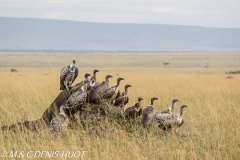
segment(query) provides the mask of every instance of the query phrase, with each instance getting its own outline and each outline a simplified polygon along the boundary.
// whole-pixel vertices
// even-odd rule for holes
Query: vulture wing
[[[115,90],[112,88],[110,88],[106,90],[105,93],[105,97],[103,98],[109,99],[115,94]]]
[[[132,118],[133,116],[131,115],[134,115],[135,109],[135,107],[134,106],[127,108],[125,111],[125,117],[128,118]]]
[[[69,69],[70,66],[66,66],[68,67],[64,67],[61,71],[60,78],[60,80],[64,80],[66,77],[68,73]]]
[[[148,107],[143,110],[142,122],[145,127],[149,125],[152,121],[153,118],[155,114],[155,109],[151,106],[146,106]]]
[[[124,101],[124,105],[126,105],[129,101],[129,97],[127,96],[125,96]]]
[[[137,113],[137,116],[141,116],[142,114],[142,109],[141,107]]]
[[[119,96],[119,97],[115,99],[114,105],[116,106],[120,106],[124,104],[125,97],[123,96]]]
[[[81,81],[82,82],[78,83],[74,86],[72,88],[70,91],[70,95],[71,94],[77,91],[83,86],[83,82]]]
[[[164,121],[164,120],[173,118],[173,115],[171,114],[164,114],[160,112],[158,112],[158,114],[157,112],[155,116],[156,120],[160,121]]]
[[[65,88],[63,81],[66,77],[68,73],[69,69],[69,66],[66,67],[65,67],[61,70],[60,77],[60,90],[64,90]]]
[[[78,68],[76,66],[75,71],[74,77],[71,84],[70,85],[74,82],[78,75]]]
[[[116,99],[121,96],[120,91],[119,89],[118,91],[115,98]]]
[[[158,113],[165,114],[169,114],[170,113],[169,109],[165,110],[164,110]]]

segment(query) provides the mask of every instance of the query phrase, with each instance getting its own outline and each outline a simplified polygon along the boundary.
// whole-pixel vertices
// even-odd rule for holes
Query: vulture
[[[95,69],[93,72],[93,75],[90,80],[90,85],[87,87],[91,87],[87,89],[89,90],[97,83],[96,80],[96,73],[100,71]]]
[[[81,81],[81,82],[72,87],[71,91],[70,89],[70,94],[71,94],[79,90],[83,85],[83,81]],[[89,75],[90,77],[91,75],[87,73],[84,75],[84,79],[88,79]],[[88,81],[88,83],[89,83],[89,82]],[[88,84],[88,86],[89,86],[89,85]]]
[[[129,87],[133,87],[132,86],[128,84],[126,85],[125,86],[125,92],[123,92],[120,96],[116,96],[118,97],[114,100],[113,101],[114,106],[118,106],[123,107],[128,103],[129,97],[127,96],[128,90]]]
[[[124,79],[120,77],[120,78],[117,79],[117,84],[115,84],[110,88],[107,89],[104,93],[104,99],[107,99],[111,101],[115,99],[117,95],[118,91],[119,93],[118,87],[120,83],[121,80],[125,80]]]
[[[68,99],[65,105],[62,105],[59,110],[61,110],[60,111],[59,115],[51,120],[50,124],[49,129],[51,132],[55,132],[59,134],[63,133],[66,129],[69,123],[69,115],[70,115],[67,111],[67,110],[71,112],[71,114],[73,114],[86,102],[87,92],[87,84],[89,81],[88,79],[84,79],[83,81],[83,85],[79,91],[73,93]]]
[[[172,111],[174,110],[174,106],[175,102],[180,101],[178,99],[174,98],[172,101],[172,106],[170,107],[166,110],[160,111],[162,112],[157,112],[155,116],[155,119],[159,121],[160,121],[167,118],[172,118],[173,116]]]
[[[113,77],[110,75],[106,75],[105,77],[105,81],[103,81],[100,83],[98,83],[93,87],[88,95],[88,102],[93,103],[97,103],[104,98],[104,94],[107,89],[108,89],[109,85],[109,78]]]
[[[146,127],[151,123],[155,116],[156,111],[155,110],[153,107],[153,104],[154,100],[158,100],[158,98],[156,97],[152,97],[151,100],[151,104],[146,107],[143,111],[142,122],[143,126]]]
[[[137,103],[133,106],[126,109],[124,113],[126,119],[133,119],[137,117],[142,115],[141,100],[143,100],[143,98],[141,97],[138,98],[138,103]]]
[[[78,68],[76,66],[76,62],[77,61],[73,60],[72,64],[69,65],[65,67],[61,70],[60,77],[60,90],[61,90],[67,89],[68,93],[69,91],[68,87],[72,84],[78,75]]]
[[[187,106],[183,104],[183,105],[180,106],[180,113],[176,114],[174,117],[166,119],[159,121],[159,125],[158,127],[164,130],[168,130],[166,131],[173,130],[171,131],[175,130],[176,134],[178,129],[184,122],[184,121],[182,117],[183,115],[183,108],[186,108]]]

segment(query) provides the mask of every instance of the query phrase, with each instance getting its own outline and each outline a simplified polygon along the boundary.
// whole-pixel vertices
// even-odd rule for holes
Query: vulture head
[[[133,87],[132,86],[128,84],[124,86],[126,87],[125,88]]]
[[[93,74],[95,74],[100,71],[95,69],[93,72]]]
[[[187,105],[183,104],[180,106],[180,114],[177,114],[178,117],[178,115],[181,116],[183,115],[183,108],[187,108]]]
[[[151,105],[153,105],[154,100],[158,100],[158,98],[156,97],[152,97],[151,100]]]
[[[110,75],[106,75],[105,78],[106,79],[112,78],[112,76]]]
[[[182,108],[187,108],[187,105],[183,104],[179,107]]]
[[[171,101],[174,103],[179,101],[179,99],[175,98]]]
[[[124,78],[121,78],[121,77],[116,80],[119,81],[124,80]]]
[[[91,76],[90,74],[86,73],[84,77],[87,79],[90,75]]]
[[[157,100],[159,99],[156,97],[152,97],[151,99],[152,101]]]

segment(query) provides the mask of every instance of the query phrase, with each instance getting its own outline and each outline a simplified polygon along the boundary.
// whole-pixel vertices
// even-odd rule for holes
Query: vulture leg
[[[125,120],[124,110],[124,106],[122,107],[121,108],[121,115],[124,120]]]
[[[70,95],[69,91],[69,87],[68,89],[67,83],[68,82],[64,81],[64,85]]]

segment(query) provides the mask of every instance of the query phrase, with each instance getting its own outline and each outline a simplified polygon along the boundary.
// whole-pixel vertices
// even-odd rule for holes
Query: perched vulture
[[[151,124],[151,123],[155,116],[156,111],[155,110],[153,106],[153,104],[154,100],[158,100],[158,98],[154,97],[152,97],[151,100],[151,104],[146,107],[143,111],[142,122],[143,126],[146,127],[150,124]]]
[[[118,78],[117,80],[117,84],[113,85],[112,87],[107,89],[104,94],[104,99],[107,99],[111,101],[115,99],[119,90],[118,91],[118,87],[119,85],[121,80],[125,80],[122,78]]]
[[[73,60],[72,64],[69,65],[65,67],[61,70],[60,77],[60,90],[61,90],[67,89],[69,92],[68,86],[70,86],[74,81],[78,75],[78,68],[76,66],[76,62],[77,61]]]
[[[187,106],[183,104],[183,105],[180,106],[180,113],[176,114],[174,117],[165,119],[160,121],[159,122],[159,128],[163,129],[164,130],[168,130],[166,131],[173,130],[171,131],[175,130],[176,134],[178,129],[184,122],[184,121],[182,117],[183,115],[183,108],[186,108]]]
[[[110,75],[106,75],[105,77],[105,81],[103,81],[99,83],[95,84],[91,90],[88,95],[88,102],[93,103],[97,103],[104,98],[105,91],[108,89],[109,85],[109,78],[113,77]]]
[[[138,103],[137,103],[133,106],[126,109],[124,113],[126,119],[133,119],[137,117],[142,115],[141,100],[143,100],[143,98],[141,97],[138,98]]]
[[[113,101],[114,106],[118,106],[123,107],[128,103],[129,99],[128,95],[127,97],[128,89],[129,87],[133,87],[132,86],[128,84],[126,85],[125,86],[125,92],[124,92],[114,100]]]
[[[155,118],[156,120],[160,121],[167,118],[172,118],[173,116],[172,111],[173,113],[174,107],[175,102],[180,101],[178,99],[174,98],[172,101],[172,106],[170,107],[166,110],[159,112],[156,113]]]
[[[90,80],[90,85],[88,86],[88,90],[89,90],[94,86],[97,84],[96,79],[96,73],[100,71],[95,69],[93,72],[93,75]]]

